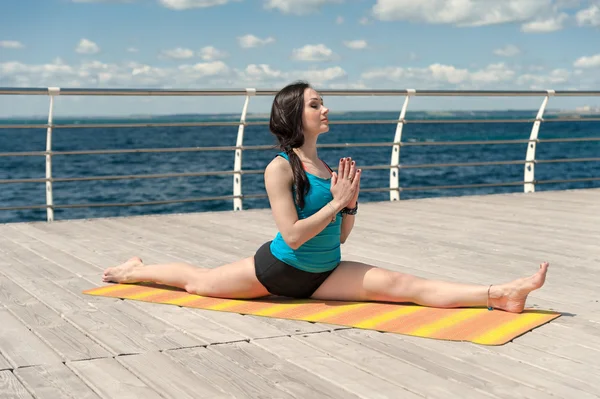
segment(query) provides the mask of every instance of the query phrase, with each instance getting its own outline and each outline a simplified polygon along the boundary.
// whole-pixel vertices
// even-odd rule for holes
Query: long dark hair
[[[293,171],[293,181],[295,188],[295,200],[297,205],[302,209],[305,204],[304,197],[309,190],[310,184],[299,157],[292,149],[300,147],[304,144],[303,122],[302,124],[304,105],[304,93],[306,89],[312,87],[306,82],[300,81],[291,84],[285,87],[277,93],[273,102],[270,118],[270,130],[276,137],[279,143],[279,147],[287,154]]]

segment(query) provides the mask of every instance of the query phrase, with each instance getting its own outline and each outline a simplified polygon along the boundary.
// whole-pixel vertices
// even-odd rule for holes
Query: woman
[[[350,158],[341,159],[336,174],[318,157],[316,144],[319,135],[328,131],[328,111],[318,93],[305,82],[288,85],[276,95],[272,107],[269,130],[276,136],[283,151],[268,164],[264,175],[266,189],[274,218],[279,231],[274,240],[263,245],[254,256],[212,269],[201,268],[184,263],[145,266],[139,257],[132,258],[122,265],[104,270],[103,281],[121,283],[150,282],[178,287],[197,295],[227,298],[255,298],[272,295],[326,300],[409,302],[432,307],[474,307],[485,306],[518,313],[523,311],[528,294],[544,284],[548,263],[542,263],[538,272],[531,276],[505,284],[485,286],[461,284],[424,279],[358,262],[341,261],[340,246],[349,236],[357,213],[361,171]]]

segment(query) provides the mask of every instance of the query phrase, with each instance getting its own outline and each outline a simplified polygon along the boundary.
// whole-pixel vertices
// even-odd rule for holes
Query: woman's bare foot
[[[108,268],[104,271],[102,278],[104,282],[129,283],[133,283],[138,282],[132,277],[132,272],[135,268],[144,266],[142,260],[138,257],[132,257],[127,261],[119,266]]]
[[[540,270],[530,277],[518,279],[506,284],[492,286],[490,290],[490,306],[499,309],[514,313],[521,313],[524,309],[527,297],[529,293],[543,286],[549,265],[549,262],[543,262],[540,266]]]

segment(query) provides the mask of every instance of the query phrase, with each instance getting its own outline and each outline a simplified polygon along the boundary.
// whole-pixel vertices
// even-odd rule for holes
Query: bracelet
[[[333,212],[333,213],[332,217],[331,222],[335,222],[336,220],[336,214],[337,214],[336,210],[331,203],[331,202],[326,203],[332,208]]]
[[[358,200],[354,208],[348,208],[346,207],[341,210],[342,214],[352,215],[356,215],[357,214],[358,206]]]

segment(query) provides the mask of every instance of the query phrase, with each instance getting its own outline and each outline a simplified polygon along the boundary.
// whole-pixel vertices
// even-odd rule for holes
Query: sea
[[[424,123],[409,123],[404,126],[402,143],[414,143],[401,149],[400,164],[407,166],[421,164],[508,161],[525,160],[527,144],[440,145],[435,143],[450,142],[509,140],[528,140],[533,123],[439,123],[439,121],[507,119],[534,119],[538,110],[520,111],[408,112],[406,120],[424,120]],[[127,203],[233,195],[233,175],[66,182],[53,182],[54,205],[78,204]],[[57,128],[53,130],[52,151],[81,151],[85,150],[235,146],[238,126],[202,126],[198,127],[143,127]],[[71,155],[57,155],[52,158],[53,178],[172,173],[233,170],[234,150],[224,151]],[[437,189],[432,186],[523,182],[525,165],[512,165],[406,168],[400,169],[400,187],[409,190],[400,192],[400,200],[414,200],[418,198],[523,192],[523,185],[475,188]],[[338,143],[392,143],[395,134],[396,124],[343,124],[346,120],[396,120],[398,112],[377,112],[351,112],[330,114],[330,131],[319,138],[319,144]],[[55,210],[55,220],[233,210],[233,199],[169,204],[119,207],[80,207]],[[55,119],[54,124],[93,124],[239,121],[239,114],[179,115],[90,118],[75,117]],[[267,150],[248,150],[243,152],[243,170],[263,169],[277,153],[276,142],[267,125],[252,125],[245,128],[244,145],[269,145]],[[336,166],[341,157],[351,157],[361,166],[390,164],[392,147],[319,148],[319,156],[331,166]],[[46,128],[0,129],[0,154],[46,150]],[[590,178],[600,178],[600,161],[537,164],[535,168],[536,181]],[[578,115],[579,120],[541,123],[539,139],[580,138],[600,138],[600,122],[586,120],[587,115]],[[551,160],[600,157],[600,141],[538,143],[536,160]],[[0,208],[46,204],[45,183],[12,183],[0,185]],[[0,156],[0,180],[38,178],[45,178],[45,156]],[[46,209],[28,210],[0,210],[0,223],[46,221]],[[367,170],[363,172],[361,188],[389,188],[389,170]],[[242,194],[265,194],[263,174],[247,174],[242,177]],[[600,180],[584,182],[537,184],[536,191],[600,187]],[[361,192],[359,202],[390,201],[389,192]],[[243,200],[243,209],[269,208],[267,198],[248,198]],[[43,118],[0,119],[0,125],[47,123]],[[549,110],[544,117],[548,121],[563,115]],[[252,115],[248,121],[267,121],[267,115]]]

